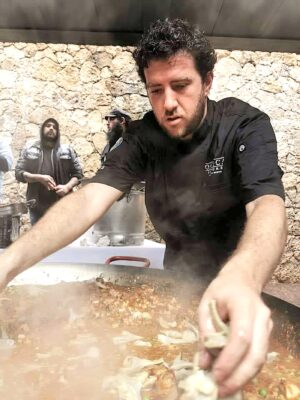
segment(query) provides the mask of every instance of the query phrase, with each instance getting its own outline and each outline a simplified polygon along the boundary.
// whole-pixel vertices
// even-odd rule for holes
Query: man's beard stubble
[[[185,132],[188,135],[192,134],[199,129],[203,122],[206,115],[207,99],[205,96],[201,96],[199,99],[197,107],[193,117],[190,122],[187,126]]]
[[[55,145],[57,141],[57,135],[54,137],[48,137],[43,134],[42,138],[42,142],[43,146],[47,147],[48,148],[53,148]]]
[[[201,94],[194,114],[193,116],[186,127],[182,133],[181,131],[179,137],[175,137],[169,133],[167,129],[163,126],[162,128],[169,136],[178,141],[187,140],[191,139],[194,133],[194,132],[198,130],[202,124],[206,115],[207,107],[207,99],[205,95]]]

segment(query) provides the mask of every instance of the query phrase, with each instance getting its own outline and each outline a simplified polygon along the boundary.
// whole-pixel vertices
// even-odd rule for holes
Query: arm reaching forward
[[[2,288],[12,279],[21,272],[25,270],[47,256],[72,242],[82,234],[98,219],[105,214],[109,207],[123,194],[119,190],[103,184],[95,183],[90,183],[78,191],[63,198],[52,207],[49,210],[41,220],[26,233],[4,251],[0,256],[0,288]]]
[[[223,320],[229,322],[230,326],[229,342],[216,359],[213,366],[213,374],[218,383],[221,396],[232,394],[240,388],[259,371],[265,360],[268,349],[269,339],[273,324],[271,318],[270,311],[263,302],[261,298],[261,292],[278,263],[284,248],[287,234],[285,209],[283,200],[275,195],[265,195],[251,202],[246,205],[247,221],[243,235],[236,250],[217,276],[208,287],[200,303],[199,312],[200,329],[202,338],[214,330],[210,320],[208,306],[211,299],[216,299],[218,310]],[[203,350],[202,367],[210,366],[212,360],[210,355]]]

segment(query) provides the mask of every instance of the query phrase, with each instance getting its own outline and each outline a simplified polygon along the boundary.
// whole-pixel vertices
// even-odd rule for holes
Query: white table
[[[78,239],[76,241],[49,256],[41,261],[41,263],[72,263],[95,264],[99,263],[103,264],[109,258],[113,256],[133,256],[146,258],[150,260],[150,268],[163,269],[163,261],[165,249],[165,245],[148,240],[145,240],[143,245],[137,246],[112,246],[90,247],[80,246]],[[138,266],[142,266],[140,262],[138,263],[123,261],[113,262],[124,265]]]

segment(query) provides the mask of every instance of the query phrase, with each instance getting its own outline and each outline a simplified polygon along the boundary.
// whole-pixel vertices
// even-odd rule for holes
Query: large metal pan
[[[122,285],[136,285],[148,283],[162,288],[166,288],[172,291],[176,297],[183,298],[187,300],[196,294],[200,297],[208,283],[208,282],[202,279],[193,277],[186,277],[166,271],[146,268],[138,268],[129,266],[97,264],[43,264],[41,263],[22,273],[11,282],[10,285],[29,284],[43,284],[47,285],[62,282],[83,281],[92,280],[100,276],[106,281],[110,281]],[[292,355],[300,355],[300,308],[287,302],[268,294],[263,294],[263,298],[267,305],[272,309],[274,324],[273,335],[289,350]]]

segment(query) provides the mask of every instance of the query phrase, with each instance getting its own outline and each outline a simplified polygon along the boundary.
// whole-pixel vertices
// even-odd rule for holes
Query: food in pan
[[[218,400],[218,388],[210,371],[201,370],[199,366],[199,353],[196,353],[194,359],[192,371],[188,373],[186,377],[181,380],[178,377],[178,387],[181,391],[180,400]],[[216,301],[212,300],[209,304],[210,316],[215,329],[215,333],[210,333],[204,340],[204,345],[215,357],[221,349],[227,344],[230,330],[228,325],[223,322],[218,313]],[[242,395],[240,391],[226,398],[226,400],[242,400]]]
[[[65,283],[49,286],[24,285],[6,288],[0,298],[0,316],[3,346],[0,342],[0,398],[8,400],[74,400],[78,399],[100,400],[132,400],[217,399],[216,389],[208,372],[200,371],[193,359],[198,349],[197,314],[198,295],[176,297],[170,288],[151,285],[120,285],[98,279],[97,282]],[[258,376],[243,389],[243,399],[300,400],[300,360],[273,337],[268,360]],[[204,392],[196,398],[191,390],[201,383]]]

